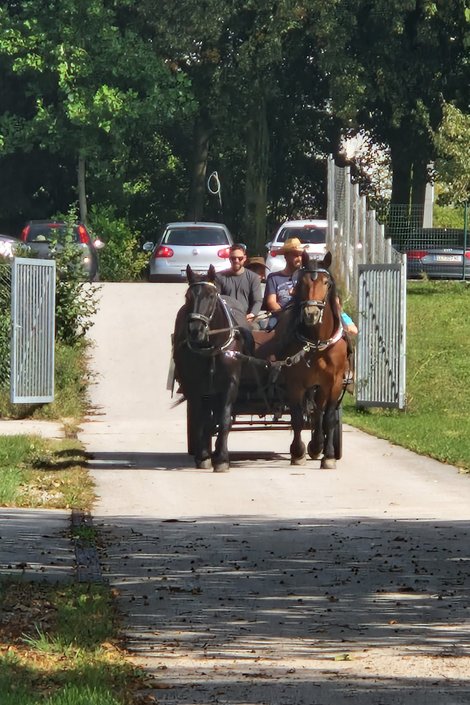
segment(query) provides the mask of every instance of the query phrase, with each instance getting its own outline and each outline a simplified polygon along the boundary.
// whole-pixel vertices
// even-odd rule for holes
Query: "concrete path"
[[[220,703],[241,704],[370,705],[459,705],[470,701],[469,579],[470,479],[453,468],[419,456],[347,427],[344,434],[344,457],[336,471],[321,471],[316,460],[299,469],[289,466],[289,431],[231,433],[232,471],[225,475],[195,469],[186,452],[185,405],[174,407],[165,388],[169,355],[169,333],[185,291],[183,285],[104,285],[95,329],[93,411],[79,434],[92,456],[91,465],[99,496],[94,515],[105,541],[104,567],[120,597],[129,643],[137,661],[154,673],[157,702],[176,705]]]

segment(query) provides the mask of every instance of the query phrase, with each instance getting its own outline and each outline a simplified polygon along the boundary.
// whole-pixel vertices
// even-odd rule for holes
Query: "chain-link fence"
[[[360,196],[358,184],[352,184],[349,167],[338,167],[331,156],[328,160],[327,216],[328,222],[327,249],[331,251],[333,258],[332,271],[345,297],[350,297],[356,302],[358,289],[358,264],[388,264],[401,263],[404,257],[392,244],[391,238],[386,236],[385,224],[381,223],[375,211],[368,208],[365,196]]]
[[[0,390],[8,390],[10,382],[10,359],[11,355],[10,351],[11,341],[11,264],[7,261],[0,261]]]
[[[466,215],[465,209],[461,228],[447,228],[423,227],[424,217],[424,206],[389,204],[379,215],[380,221],[384,224],[386,236],[390,239],[397,250],[407,254],[407,267],[408,277],[420,277],[424,275],[436,279],[470,279],[470,252],[468,242]]]

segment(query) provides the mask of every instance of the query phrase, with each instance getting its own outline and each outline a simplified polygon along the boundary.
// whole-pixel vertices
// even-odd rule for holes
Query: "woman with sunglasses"
[[[250,323],[259,312],[261,308],[263,296],[262,297],[261,280],[259,275],[245,268],[246,256],[246,249],[245,245],[239,244],[234,244],[230,249],[229,259],[230,261],[230,268],[221,272],[216,275],[216,283],[219,289],[220,294],[237,302],[237,307],[245,316],[247,321]]]

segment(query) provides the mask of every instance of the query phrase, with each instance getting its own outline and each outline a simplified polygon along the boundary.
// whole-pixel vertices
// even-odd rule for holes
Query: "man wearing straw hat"
[[[291,302],[296,281],[296,275],[302,264],[302,253],[305,247],[298,238],[288,238],[280,251],[284,256],[286,264],[283,270],[269,274],[266,281],[265,298],[266,309],[272,314],[267,329],[275,328],[275,336],[260,346],[255,353],[257,357],[273,360],[279,359],[290,336],[293,323],[292,316],[292,307],[288,307]]]
[[[279,252],[283,254],[286,262],[284,269],[278,272],[274,272],[268,275],[266,282],[265,297],[266,309],[270,312],[274,314],[273,318],[275,323],[279,312],[287,307],[291,301],[297,273],[301,266],[302,260],[302,253],[305,247],[298,238],[291,238],[286,240]]]

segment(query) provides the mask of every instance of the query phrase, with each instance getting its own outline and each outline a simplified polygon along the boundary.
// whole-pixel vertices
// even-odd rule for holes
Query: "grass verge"
[[[90,510],[95,496],[92,481],[85,466],[86,457],[78,441],[72,439],[56,440],[45,439],[33,436],[0,436],[0,506],[21,507],[53,508]]]
[[[86,408],[88,375],[87,366],[87,343],[82,341],[73,348],[60,343],[56,343],[55,354],[55,397],[52,403],[39,405],[25,404],[11,404],[9,400],[9,392],[0,389],[0,418],[10,418],[19,419],[23,418],[52,419],[59,419],[68,418],[79,419],[83,417]]]
[[[457,466],[464,471],[470,471],[470,436],[468,432],[468,420],[470,416],[470,396],[468,392],[470,385],[470,285],[459,282],[437,282],[424,281],[408,283],[407,310],[407,405],[405,411],[379,409],[359,410],[355,408],[353,399],[347,395],[344,405],[344,422],[414,451]]]
[[[126,660],[126,652],[121,649],[117,636],[118,627],[112,594],[105,585],[78,584],[54,586],[6,581],[0,583],[0,689],[2,705],[128,705],[143,702],[157,702],[148,698],[142,700],[138,694],[146,684],[143,673]]]

